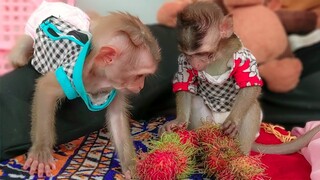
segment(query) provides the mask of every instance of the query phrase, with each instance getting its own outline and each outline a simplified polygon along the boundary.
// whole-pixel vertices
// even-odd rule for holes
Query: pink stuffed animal
[[[242,40],[244,45],[253,52],[256,57],[258,62],[260,75],[264,80],[269,90],[280,93],[289,91],[295,88],[299,81],[299,79],[302,69],[302,64],[299,59],[295,58],[289,48],[289,44],[287,34],[279,18],[276,13],[264,5],[261,0],[224,0],[225,5],[234,18],[234,28],[235,32]]]

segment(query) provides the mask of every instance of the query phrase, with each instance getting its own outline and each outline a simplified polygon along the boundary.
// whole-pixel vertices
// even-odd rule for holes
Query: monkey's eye
[[[184,53],[185,56],[187,60],[193,60],[193,59],[202,61],[206,63],[211,62],[215,55],[215,52],[196,52],[198,53],[190,54]]]
[[[208,55],[208,59],[211,59],[209,60],[213,59],[214,55],[214,53],[209,53]]]
[[[200,52],[202,53],[198,53],[194,54],[194,57],[204,62],[208,62],[211,61],[214,56],[214,53],[212,52]]]
[[[184,54],[184,56],[185,56],[187,60],[191,60],[192,56],[193,55]]]

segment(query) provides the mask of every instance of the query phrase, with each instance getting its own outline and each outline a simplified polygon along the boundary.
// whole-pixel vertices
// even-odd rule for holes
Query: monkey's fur
[[[242,43],[233,32],[232,23],[232,17],[229,15],[224,16],[222,10],[217,4],[210,2],[196,2],[185,8],[178,16],[178,21],[177,21],[179,33],[178,42],[179,40],[179,47],[183,55],[194,69],[200,71],[204,71],[212,76],[221,75],[229,70],[228,62],[238,50],[242,48]],[[261,86],[252,86],[241,88],[235,98],[232,108],[221,125],[225,134],[239,138],[241,149],[244,154],[249,154],[250,150],[271,154],[284,154],[296,152],[309,143],[311,139],[316,133],[320,131],[320,126],[318,126],[303,136],[291,142],[278,145],[268,145],[258,144],[254,142],[259,131],[261,120],[261,109],[258,100],[261,90]],[[160,134],[166,131],[170,131],[174,128],[186,125],[190,129],[199,128],[202,124],[202,119],[215,119],[210,115],[208,118],[208,114],[201,114],[202,109],[208,109],[213,115],[217,113],[209,109],[206,104],[195,104],[196,100],[200,97],[187,91],[177,91],[176,97],[177,116],[175,120],[167,123],[160,128]],[[215,52],[213,56],[209,54],[208,58],[208,62],[201,60],[202,55],[206,55],[209,52]]]
[[[86,92],[91,96],[99,99],[101,94],[108,93],[113,89],[117,90],[117,94],[107,108],[106,115],[106,119],[112,139],[120,160],[121,167],[126,179],[130,179],[134,176],[135,170],[135,151],[131,137],[128,119],[128,103],[126,97],[128,93],[138,93],[143,87],[146,76],[153,74],[156,70],[160,59],[160,50],[157,42],[149,30],[138,18],[128,14],[118,12],[92,19],[90,25],[90,32],[92,35],[92,48],[89,54],[85,57],[85,61],[82,74],[83,82]],[[31,135],[32,147],[30,148],[24,169],[30,168],[29,174],[37,173],[39,177],[47,176],[51,176],[51,170],[55,168],[55,164],[52,154],[52,149],[55,144],[56,135],[55,132],[55,113],[60,101],[62,101],[66,96],[55,75],[54,71],[50,71],[42,75],[37,81],[32,106],[32,122]],[[37,50],[32,48],[33,39],[25,35],[19,41],[12,51],[10,55],[13,65],[20,66],[27,64],[30,60],[30,55]]]

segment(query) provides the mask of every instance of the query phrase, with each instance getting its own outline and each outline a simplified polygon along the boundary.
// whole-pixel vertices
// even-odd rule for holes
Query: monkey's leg
[[[249,154],[253,143],[255,140],[258,134],[260,127],[262,116],[260,107],[258,103],[259,102],[255,102],[249,109],[247,113],[244,117],[244,118],[241,122],[240,128],[239,131],[239,139],[242,152],[246,154],[247,155]]]
[[[190,120],[189,129],[194,129],[198,128],[202,125],[203,121],[208,119],[213,120],[212,112],[211,111],[204,102],[203,98],[199,96],[192,96],[191,109]]]

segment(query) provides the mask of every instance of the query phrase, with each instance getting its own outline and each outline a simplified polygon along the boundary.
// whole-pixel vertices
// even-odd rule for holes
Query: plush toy
[[[263,0],[225,0],[221,1],[215,0],[221,3],[222,2],[227,10],[227,12],[233,15],[234,23],[234,31],[240,38],[245,46],[252,51],[258,62],[260,74],[264,80],[268,89],[274,92],[284,93],[294,89],[299,82],[299,78],[302,70],[302,64],[299,59],[295,58],[290,48],[287,33],[278,15],[271,9],[266,6]],[[158,10],[157,18],[159,23],[172,27],[176,26],[176,16],[179,11],[192,2],[188,0],[180,2],[184,0],[172,0],[174,1],[167,2]]]
[[[300,16],[306,16],[302,13],[304,12],[308,14],[313,13],[316,17],[316,27],[319,28],[320,28],[320,1],[318,0],[305,0],[301,1],[291,0],[277,0],[275,1],[279,1],[280,6],[278,6],[278,10],[282,10],[292,12],[302,12]],[[307,19],[303,19],[304,22]],[[299,24],[301,22],[295,22]],[[273,1],[275,0],[271,0],[269,1]],[[293,15],[296,16],[298,15]],[[295,17],[298,18],[300,17]]]
[[[269,90],[276,92],[286,92],[295,88],[299,81],[299,79],[302,69],[302,64],[299,59],[295,58],[290,50],[287,34],[279,18],[276,13],[264,5],[263,5],[261,0],[225,0],[224,3],[233,16],[234,22],[234,30],[243,42],[244,46],[251,50],[257,59],[260,74]]]
[[[157,21],[160,23],[169,27],[175,27],[176,25],[177,18],[177,14],[185,7],[195,1],[196,0],[172,0],[174,1],[165,2],[158,11],[157,14]]]

